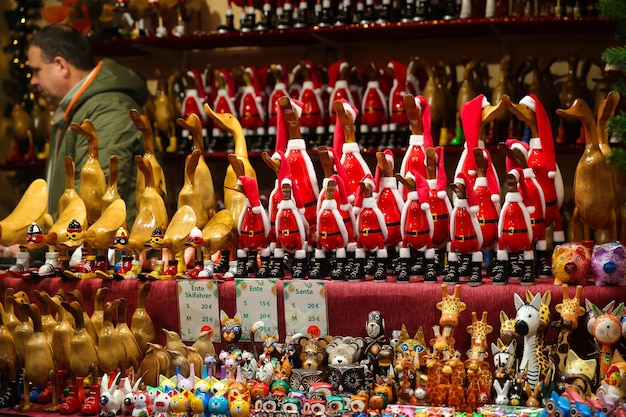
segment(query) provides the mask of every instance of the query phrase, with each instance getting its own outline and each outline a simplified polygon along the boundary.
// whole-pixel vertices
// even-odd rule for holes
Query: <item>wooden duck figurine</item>
[[[610,229],[610,241],[615,241],[617,237],[616,224],[617,216],[615,212],[615,194],[613,177],[608,161],[601,151],[598,141],[597,128],[592,111],[584,100],[576,99],[571,108],[556,110],[559,116],[581,121],[585,134],[585,150],[576,168],[573,185],[574,199],[575,206],[574,210],[575,240],[580,241],[580,220],[584,227],[584,240],[590,240],[590,229]]]
[[[203,270],[198,272],[198,277],[211,277],[215,273],[212,257],[216,252],[228,250],[230,244],[234,239],[232,235],[232,231],[234,223],[232,216],[226,208],[218,211],[202,230],[198,235],[198,230],[190,232],[188,246],[197,247],[196,260],[203,259]],[[191,274],[191,270],[186,273]]]
[[[145,189],[141,200],[137,202],[138,209],[136,218],[130,232],[127,247],[137,256],[143,251],[144,245],[148,242],[153,231],[157,227],[166,228],[169,223],[169,219],[165,203],[155,187],[154,179],[149,161],[143,157],[136,155],[135,161],[139,169],[143,174],[145,178]]]
[[[27,240],[27,232],[30,226],[33,222],[47,227],[52,224],[52,217],[47,213],[48,187],[46,181],[42,179],[35,179],[29,186],[22,196],[20,200],[11,213],[6,217],[0,221],[0,244],[4,246],[10,246],[14,244],[26,244]]]
[[[90,376],[92,382],[97,381],[99,362],[98,350],[97,343],[86,329],[84,319],[86,315],[79,303],[75,301],[70,303],[66,301],[62,301],[62,306],[67,312],[73,316],[76,326],[70,340],[70,347],[72,354],[69,360],[69,369],[73,377],[86,378]]]
[[[151,289],[152,285],[149,281],[140,285],[137,294],[137,300],[136,307],[132,315],[130,329],[143,355],[145,354],[148,348],[148,343],[156,341],[156,332],[152,321],[146,307],[146,299]]]
[[[163,170],[156,156],[154,146],[154,139],[149,117],[141,113],[134,109],[130,109],[129,115],[136,127],[143,135],[144,152],[143,157],[150,162],[150,166],[152,171],[154,186],[165,202],[168,202],[168,197],[166,181]],[[140,202],[145,186],[145,178],[142,172],[138,171],[137,175],[136,190],[136,201]]]
[[[85,243],[92,248],[98,249],[102,257],[107,248],[113,245],[118,229],[126,225],[126,204],[123,199],[119,198],[111,203],[107,208],[103,210],[100,218],[89,226],[85,233],[84,238]]]
[[[612,151],[609,141],[607,126],[608,120],[614,115],[620,100],[620,94],[614,91],[610,91],[606,97],[600,103],[597,114],[597,128],[598,142],[603,155],[608,158]],[[623,192],[626,186],[626,175],[615,164],[609,164],[611,171],[615,196],[615,211],[617,218],[617,234],[619,240],[624,234],[624,228],[626,224],[624,220],[624,212],[623,208],[626,201],[626,193]]]
[[[132,367],[133,372],[137,372],[140,362],[143,357],[143,354],[127,322],[126,309],[126,300],[121,297],[117,312],[117,322],[115,328],[115,330],[122,342],[125,352],[124,357],[125,361],[122,367],[125,371]]]
[[[185,205],[178,208],[171,220],[162,238],[163,239],[150,239],[147,245],[153,249],[159,249],[162,251],[161,256],[161,263],[164,260],[163,251],[167,251],[170,255],[170,259],[176,259],[177,263],[177,270],[173,271],[173,276],[161,270],[157,267],[151,272],[147,276],[152,279],[162,279],[173,278],[178,274],[183,274],[186,268],[183,258],[183,252],[190,233],[196,224],[196,216],[194,210],[189,206]],[[157,261],[157,266],[159,265],[159,261]]]
[[[21,305],[27,302],[13,295],[12,295],[4,299],[10,303],[12,309],[21,311],[19,321],[14,328],[12,332],[14,342],[17,353],[18,363],[19,367],[23,367],[25,362],[26,352],[26,345],[34,333],[33,323],[28,314],[24,313],[21,309]]]
[[[112,155],[110,159],[109,168],[109,176],[108,183],[103,196],[102,197],[102,211],[104,212],[108,206],[112,204],[116,200],[121,198],[118,191],[117,179],[119,170],[119,159],[116,155]]]
[[[70,314],[62,306],[63,300],[58,296],[50,297],[47,293],[45,296],[49,298],[57,311],[57,323],[53,331],[51,345],[57,369],[65,370],[69,369],[69,365],[71,354],[70,341],[74,330],[75,324],[72,316],[70,322]]]
[[[109,290],[109,287],[101,287],[96,290],[94,298],[94,305],[92,314],[90,319],[96,333],[98,335],[101,329],[102,329],[104,317],[104,310],[105,300]]]
[[[73,199],[80,198],[75,186],[75,164],[73,158],[70,156],[66,156],[64,159],[65,183],[65,187],[63,193],[59,199],[58,204],[58,211],[59,217],[64,212],[66,208]]]
[[[112,319],[113,312],[117,310],[121,301],[117,299],[111,302],[107,302],[105,306],[103,326],[98,335],[98,347],[99,365],[101,370],[106,373],[117,372],[118,368],[121,370],[125,362],[125,356],[126,352],[122,341],[115,329]]]
[[[4,380],[14,384],[17,376],[17,368],[19,361],[15,344],[12,334],[5,322],[5,312],[4,307],[0,303],[0,374]],[[0,405],[4,406],[3,402],[0,398]]]
[[[15,312],[14,304],[10,302],[10,298],[15,296],[15,289],[12,287],[8,287],[5,291],[3,302],[4,307],[3,314],[3,322],[7,327],[12,334],[13,331],[20,321],[18,317]]]
[[[229,275],[234,275],[236,268],[235,252],[237,245],[237,223],[244,206],[245,197],[237,183],[238,178],[240,175],[236,173],[231,164],[227,168],[224,180],[224,203],[225,209],[229,211],[233,219],[233,223],[231,249],[232,253],[228,253],[229,256],[223,256],[223,259],[230,261],[228,268]],[[242,126],[236,117],[231,113],[217,114],[209,105],[205,103],[204,108],[208,115],[213,121],[216,126],[225,131],[230,133],[233,137],[235,146],[234,151],[235,158],[240,161],[243,166],[244,175],[248,177],[256,178],[256,172],[249,160],[246,139],[244,135]],[[228,254],[224,250],[223,255]]]
[[[75,132],[86,137],[88,146],[86,159],[80,173],[80,177],[79,194],[85,203],[87,210],[87,220],[89,224],[93,224],[100,216],[102,211],[102,198],[106,189],[106,180],[98,159],[98,137],[95,128],[89,119],[85,119],[80,125],[76,123],[71,123],[71,129]]]
[[[201,152],[196,168],[194,177],[196,186],[198,189],[197,193],[201,198],[202,205],[205,213],[208,213],[208,217],[201,216],[198,220],[198,227],[202,228],[211,217],[213,217],[217,207],[212,176],[203,154],[204,150],[204,141],[202,133],[203,126],[198,116],[192,113],[185,119],[180,118],[176,120],[178,124],[191,132],[192,147],[192,151],[197,150]]]
[[[53,305],[49,297],[44,296],[45,292],[37,290],[34,290],[33,293],[34,299],[38,302],[41,307],[41,313],[42,329],[48,338],[49,342],[52,343],[54,329],[57,323],[55,316],[52,311]]]
[[[57,368],[53,353],[53,349],[42,329],[41,322],[41,312],[36,304],[23,303],[20,308],[23,314],[29,317],[33,323],[33,333],[27,342],[24,351],[26,360],[24,364],[23,385],[23,402],[16,406],[16,410],[27,412],[32,410],[33,405],[30,399],[31,384],[34,386],[45,386],[48,382],[52,383],[53,392],[51,404],[43,408],[48,412],[57,412],[60,406],[58,401],[59,395],[59,389],[57,377]]]
[[[75,289],[67,293],[67,298],[71,300],[71,302],[75,302],[79,304],[80,309],[83,313],[83,326],[87,331],[94,341],[97,343],[97,337],[98,333],[89,315],[86,310],[85,305],[84,298],[81,291],[77,287]],[[74,316],[68,311],[73,318]]]
[[[154,129],[156,142],[159,149],[169,153],[175,152],[177,148],[177,137],[175,119],[182,113],[174,104],[176,100],[173,96],[171,87],[176,79],[180,74],[176,73],[171,75],[167,81],[165,76],[159,70],[157,74],[158,83],[157,88],[157,93],[154,99]],[[166,149],[163,148],[164,141],[163,135],[168,142]]]
[[[195,180],[196,169],[200,158],[202,158],[202,152],[198,149],[194,149],[192,153],[188,155],[185,161],[185,177],[183,186],[180,191],[178,197],[178,202],[177,207],[181,207],[186,205],[192,208],[196,217],[196,226],[201,229],[205,226],[209,220],[208,212],[206,210],[203,203],[202,188]]]

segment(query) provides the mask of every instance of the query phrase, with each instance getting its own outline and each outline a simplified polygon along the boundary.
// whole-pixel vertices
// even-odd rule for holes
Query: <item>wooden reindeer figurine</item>
[[[559,116],[582,121],[585,137],[585,150],[576,168],[573,186],[574,194],[574,239],[580,242],[580,222],[582,221],[584,229],[584,240],[590,240],[590,229],[610,229],[610,240],[614,242],[617,238],[615,203],[616,193],[611,168],[599,145],[596,124],[591,110],[585,101],[581,99],[576,99],[570,108],[556,110]]]

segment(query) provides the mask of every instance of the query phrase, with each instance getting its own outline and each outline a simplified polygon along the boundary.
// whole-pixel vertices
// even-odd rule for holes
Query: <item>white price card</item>
[[[287,334],[293,334],[297,333],[310,334],[315,337],[325,337],[328,333],[326,302],[326,295],[324,282],[306,281],[285,281],[283,290],[284,300],[286,330]]]
[[[206,280],[178,280],[178,287],[180,323],[181,326],[180,333],[182,341],[195,341],[202,330],[211,330],[213,334],[211,340],[214,342],[220,342],[219,298],[218,287],[216,281]]]
[[[256,331],[258,335],[262,329],[268,335],[278,330],[278,321],[276,291],[276,279],[236,279],[236,299],[237,311],[240,315],[242,320],[242,336],[240,340],[245,341],[250,341],[250,337],[252,326],[259,321],[263,322],[263,328]],[[255,341],[259,341],[258,337]]]

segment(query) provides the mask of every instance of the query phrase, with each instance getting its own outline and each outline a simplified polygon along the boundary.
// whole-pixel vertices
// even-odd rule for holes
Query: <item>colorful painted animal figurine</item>
[[[561,318],[558,325],[559,331],[554,353],[552,358],[556,366],[555,372],[558,374],[555,377],[565,372],[566,361],[570,350],[570,337],[573,331],[578,328],[579,317],[585,315],[585,309],[581,305],[583,286],[577,286],[574,297],[569,297],[568,284],[562,284],[562,302],[555,306],[555,311],[560,314]]]
[[[106,373],[102,376],[100,399],[100,407],[101,405],[100,417],[113,417],[121,411],[125,394],[118,388],[118,383],[121,373],[118,373],[110,382],[108,373]]]
[[[523,354],[518,368],[526,370],[526,378],[532,390],[538,384],[541,379],[540,369],[537,356],[536,345],[537,334],[540,324],[540,318],[539,313],[541,306],[541,294],[537,293],[533,298],[531,302],[526,302],[516,293],[514,293],[514,299],[516,311],[516,332],[523,337]]]
[[[616,308],[609,312],[603,312],[588,299],[586,299],[586,304],[591,316],[587,324],[587,328],[600,348],[598,353],[599,373],[599,377],[601,380],[605,378],[613,360],[613,346],[621,339],[622,331],[621,319],[624,314],[624,303],[620,303]]]
[[[626,248],[618,242],[612,242],[594,246],[591,259],[591,270],[595,279],[595,286],[610,285],[626,286],[626,277],[625,279],[626,266],[625,262],[626,256]]]
[[[586,246],[578,243],[565,243],[555,246],[552,257],[552,270],[554,277],[554,285],[560,285],[565,283],[585,285],[590,271],[591,265],[592,254]]]
[[[448,291],[447,284],[442,284],[441,288],[442,294],[442,300],[436,304],[436,308],[441,311],[441,316],[438,324],[443,327],[451,327],[450,337],[458,325],[460,313],[466,309],[466,303],[462,302],[460,297],[461,287],[459,284],[455,285],[452,295]],[[454,344],[452,342],[451,349],[453,350]]]
[[[509,392],[512,383],[510,379],[504,382],[504,385],[501,385],[499,380],[495,379],[493,385],[494,383],[494,388],[496,392],[496,396],[494,402],[495,404],[500,405],[508,405],[510,401],[509,398]]]
[[[229,395],[229,412],[232,417],[248,417],[250,410],[250,392],[246,392],[235,395]]]

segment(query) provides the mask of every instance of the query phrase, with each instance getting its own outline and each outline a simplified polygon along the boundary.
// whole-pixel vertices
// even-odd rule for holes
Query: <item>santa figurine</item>
[[[376,64],[372,62],[367,68],[368,80],[363,96],[361,107],[362,111],[360,130],[363,137],[368,136],[367,144],[379,144],[382,136],[388,133],[389,124],[389,119],[388,100],[382,89],[380,78],[379,70]]]
[[[517,168],[521,169],[521,175],[519,179],[518,189],[521,194],[524,204],[528,210],[532,227],[532,232],[533,238],[531,244],[535,247],[546,248],[545,233],[545,214],[546,206],[543,191],[537,181],[533,169],[527,166],[528,148],[528,144],[516,139],[509,139],[504,143],[499,143],[498,147],[506,156],[506,164],[507,172]],[[513,262],[509,255],[509,277],[521,278],[524,274],[525,269],[523,260],[519,260],[515,261],[515,266],[511,265]],[[536,277],[540,271],[539,268],[534,271]]]
[[[233,114],[236,118],[238,113],[235,104],[235,81],[233,75],[228,71],[224,69],[215,69],[213,79],[215,94],[212,108],[217,113],[228,113]],[[212,135],[213,141],[211,149],[219,149],[218,146],[223,146],[217,138],[227,137],[226,132],[216,125],[214,123],[212,130]]]
[[[524,203],[522,195],[517,187],[523,174],[519,167],[510,171],[507,175],[507,190],[498,225],[498,246],[496,262],[491,272],[492,281],[493,285],[502,285],[508,282],[508,277],[506,265],[509,253],[523,252],[524,273],[521,279],[521,285],[534,285],[533,269],[534,255],[532,248],[532,227],[529,210]]]
[[[334,195],[336,191],[337,178],[330,178],[326,187],[325,198],[322,203],[317,218],[317,243],[313,265],[309,273],[309,279],[322,279],[326,277],[328,269],[327,258],[327,252],[334,252],[338,267],[345,266],[346,258],[346,247],[348,240],[348,232]],[[345,278],[344,271],[331,271],[331,277],[335,279],[341,279]]]
[[[409,138],[409,145],[403,157],[400,168],[400,174],[403,178],[410,170],[414,170],[424,177],[427,177],[426,168],[426,149],[434,146],[431,131],[431,125],[430,106],[427,99],[423,96],[414,96],[410,94],[406,94],[403,99],[403,104],[405,109],[406,115],[411,127],[411,134]],[[403,198],[406,199],[407,192],[400,183],[400,188]]]
[[[538,182],[544,193],[546,208],[544,215],[546,229],[553,226],[553,247],[566,241],[562,225],[560,210],[563,200],[564,191],[562,175],[556,161],[552,128],[547,112],[536,95],[532,94],[521,99],[519,104],[513,104],[508,97],[504,96],[502,100],[506,103],[507,107],[515,116],[529,127],[531,135],[527,161],[528,167],[532,169]],[[547,244],[539,240],[536,246],[537,264],[537,276],[546,277],[552,275],[551,266],[547,252]]]
[[[269,276],[274,278],[283,276],[282,265],[282,261],[286,251],[294,254],[294,264],[291,270],[291,277],[295,279],[305,279],[308,271],[307,258],[307,253],[309,226],[304,216],[304,210],[301,198],[297,189],[293,187],[293,181],[291,175],[289,174],[280,178],[281,192],[281,200],[278,205],[275,222],[275,231],[276,241],[273,255],[276,261],[272,262],[273,267]]]
[[[209,122],[209,118],[204,110],[204,103],[208,101],[208,96],[205,91],[203,80],[199,72],[194,69],[187,71],[185,94],[183,101],[182,112],[182,116],[185,120],[191,114],[196,114],[199,118],[202,129],[202,133],[203,137],[207,138],[207,126]],[[184,129],[182,133],[184,138],[190,136],[190,132]],[[184,141],[186,144],[188,141]]]
[[[330,89],[328,114],[330,115],[329,124],[329,131],[331,134],[335,132],[337,120],[337,117],[333,110],[335,101],[345,100],[349,103],[355,103],[353,98],[348,79],[350,71],[350,66],[347,60],[339,60],[332,64],[328,67],[329,89]],[[353,120],[356,121],[356,116]]]
[[[406,82],[407,74],[407,65],[396,60],[392,60],[387,63],[386,71],[393,79],[388,97],[389,119],[389,128],[390,136],[398,137],[405,134],[409,127],[409,122],[403,102],[403,99],[407,92],[407,86]],[[389,144],[393,145],[394,141],[390,141]]]
[[[429,203],[429,187],[426,179],[414,170],[410,170],[405,177],[398,176],[398,180],[409,190],[403,209],[401,219],[402,241],[399,260],[400,270],[397,278],[398,282],[409,282],[411,276],[423,277],[425,283],[436,283],[437,277],[434,265],[435,252],[432,240],[434,225]],[[416,252],[418,256],[412,256],[411,248]],[[412,259],[417,262],[411,262]]]
[[[445,169],[444,147],[431,148],[426,148],[426,179],[429,189],[428,201],[430,206],[430,210],[433,220],[433,232],[432,239],[435,250],[435,269],[438,275],[443,271],[443,262],[445,258],[445,251],[450,240],[450,218],[452,210],[452,206],[447,191],[447,177]]]
[[[311,158],[308,153],[305,140],[301,137],[300,120],[304,103],[284,96],[279,99],[276,146],[276,150],[285,150],[285,156],[290,169],[293,180],[293,187],[299,190],[304,206],[304,215],[310,227],[310,237],[315,236],[315,226],[317,222],[317,202],[319,195],[319,187],[316,173]]]
[[[278,100],[284,96],[288,96],[287,84],[285,80],[289,77],[287,71],[283,64],[271,64],[269,70],[274,81],[272,91],[269,96],[268,105],[268,135],[274,140],[277,132],[278,114]]]
[[[401,222],[401,218],[404,202],[400,194],[397,181],[394,174],[394,155],[389,149],[382,152],[377,152],[376,186],[377,204],[384,216],[388,231],[388,233],[385,245],[389,251],[393,251],[394,257],[398,252],[398,246],[402,240]],[[398,274],[399,270],[395,267],[394,274]]]
[[[258,71],[255,67],[249,66],[244,69],[241,73],[241,77],[244,83],[241,97],[239,103],[239,118],[246,137],[262,138],[265,134],[266,118],[266,113],[263,104],[263,92],[261,88]]]
[[[483,242],[482,233],[477,216],[478,210],[478,201],[468,176],[461,172],[456,175],[455,183],[451,187],[455,195],[450,224],[450,242],[448,252],[448,262],[443,281],[446,285],[453,285],[459,283],[460,256],[464,263],[469,261],[471,272],[468,285],[477,286],[482,284],[482,270],[483,254],[480,250]],[[464,259],[463,255],[469,255],[469,260]]]
[[[376,253],[376,269],[373,273],[373,278],[375,282],[385,282],[387,279],[387,273],[386,268],[388,255],[385,244],[388,234],[387,226],[385,222],[384,216],[377,204],[374,194],[375,182],[371,174],[366,174],[359,183],[360,190],[356,197],[355,204],[359,209],[356,219],[356,231],[357,231],[355,260],[354,268],[350,271],[349,280],[356,281],[362,280],[366,277],[364,267],[367,253],[372,252]]]
[[[248,277],[246,266],[248,259],[248,252],[255,252],[260,251],[260,257],[269,257],[270,251],[268,244],[268,237],[270,229],[270,225],[268,215],[260,202],[257,181],[254,177],[239,176],[238,183],[243,189],[245,195],[244,206],[238,221],[238,229],[239,235],[237,253],[237,269],[235,275],[236,278]]]
[[[368,164],[362,156],[360,147],[356,140],[355,135],[356,131],[355,122],[359,113],[357,108],[350,102],[344,99],[334,101],[333,107],[336,117],[336,124],[333,136],[333,144],[334,160],[341,164],[344,171],[349,202],[353,202],[356,194],[359,192],[359,184],[362,178],[367,175],[371,175],[371,171]]]
[[[328,123],[326,109],[322,98],[321,89],[321,84],[314,65],[311,61],[305,61],[300,63],[303,80],[298,99],[302,104],[302,112],[300,118],[303,133],[308,134],[312,137],[315,135],[315,142],[321,144]]]

